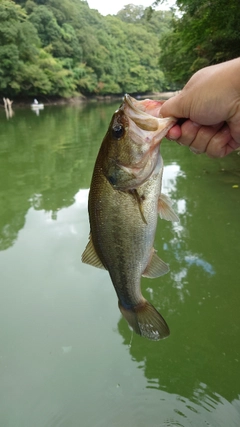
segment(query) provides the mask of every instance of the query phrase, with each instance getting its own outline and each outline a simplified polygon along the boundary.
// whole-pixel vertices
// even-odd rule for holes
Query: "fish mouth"
[[[160,154],[159,151],[160,142],[166,135],[169,129],[176,123],[177,119],[173,117],[161,118],[160,113],[161,107],[163,102],[148,99],[141,101],[137,100],[126,94],[121,105],[113,117],[110,128],[110,132],[114,131],[114,141],[124,141],[125,145],[120,144],[119,152],[124,154],[116,157],[112,162],[112,170],[108,174],[111,178],[111,183],[115,189],[124,191],[135,189],[147,181],[157,166]]]
[[[129,120],[129,129],[131,136],[136,143],[143,143],[143,141],[151,146],[155,146],[159,144],[170,128],[176,123],[177,119],[173,117],[169,117],[165,118],[160,117],[160,112],[163,101],[152,100],[148,99],[139,101],[127,94],[124,96],[123,107],[124,111],[127,116]]]
[[[156,166],[159,153],[159,146],[161,141],[171,127],[176,123],[177,119],[173,117],[164,118],[160,117],[160,111],[163,101],[148,100],[139,101],[126,94],[120,109],[124,112],[124,116],[127,117],[128,125],[128,133],[129,137],[137,146],[141,147],[141,152],[140,156],[136,156],[134,161],[130,165],[119,162],[118,166],[127,173],[133,177],[133,183],[139,185],[148,179]]]

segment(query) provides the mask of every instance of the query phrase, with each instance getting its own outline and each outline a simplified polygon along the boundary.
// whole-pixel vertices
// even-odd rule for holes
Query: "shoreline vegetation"
[[[61,98],[51,99],[44,97],[39,97],[37,101],[41,104],[44,104],[44,106],[63,105],[74,105],[87,103],[102,102],[108,102],[121,101],[124,95],[108,95],[104,96],[93,96],[89,97],[81,96],[69,98]],[[0,102],[0,108],[5,108],[11,103],[12,110],[14,107],[19,108],[31,107],[33,103],[33,99],[23,99],[9,100],[8,98],[7,104],[4,96]],[[157,92],[141,95],[138,94],[134,96],[138,99],[151,99],[166,100],[175,95],[180,91],[170,91],[168,92]]]
[[[148,7],[127,4],[115,15],[102,16],[98,11],[89,7],[87,0],[0,0],[0,106],[4,99],[13,100],[13,106],[29,105],[35,100],[46,105],[52,105],[121,99],[122,95],[127,93],[134,97],[158,97],[165,93],[180,90],[194,73],[201,68],[235,58],[240,56],[240,32],[235,29],[239,27],[240,14],[239,0],[233,0],[229,3],[224,0],[216,0],[212,2],[205,0],[176,0],[176,7],[172,7],[168,10],[153,10],[151,0]],[[161,0],[155,0],[154,5],[158,4]]]
[[[161,36],[171,29],[173,12],[169,11],[156,11],[148,18],[148,9],[141,6],[127,5],[115,15],[102,16],[97,10],[90,9],[87,1],[82,0],[7,0],[0,0],[0,20],[1,24],[0,39],[0,100],[4,97],[14,101],[15,105],[27,104],[36,99],[44,105],[88,101],[92,99],[103,100],[112,99],[126,93],[133,94],[146,94],[177,89],[168,83],[159,63]]]

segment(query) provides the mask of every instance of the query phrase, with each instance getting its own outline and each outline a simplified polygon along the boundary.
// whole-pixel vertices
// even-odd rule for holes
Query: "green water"
[[[155,246],[159,254],[170,266],[171,272],[159,279],[142,279],[142,292],[160,311],[169,324],[171,331],[170,337],[160,342],[152,342],[131,333],[117,306],[117,298],[107,272],[82,264],[81,255],[88,239],[87,197],[94,162],[101,142],[117,104],[95,104],[79,107],[46,107],[38,116],[29,109],[16,109],[14,117],[7,121],[2,108],[0,115],[0,427],[146,427],[195,426],[231,427],[240,425],[240,345],[239,334],[240,312],[239,308],[240,286],[239,271],[240,247],[240,157],[235,153],[224,159],[213,160],[203,156],[195,156],[188,149],[164,140],[161,150],[165,164],[163,183],[164,190],[172,199],[180,218],[179,225],[159,220]]]

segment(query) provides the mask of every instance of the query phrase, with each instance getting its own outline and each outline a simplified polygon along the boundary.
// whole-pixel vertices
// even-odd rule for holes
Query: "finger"
[[[209,144],[212,139],[218,132],[222,127],[224,123],[219,123],[218,125],[212,126],[201,126],[199,127],[194,139],[189,146],[190,150],[197,154],[204,153],[206,152]]]
[[[234,120],[236,121],[230,120],[228,123],[232,137],[239,145],[240,143],[240,120]]]
[[[173,140],[178,140],[181,136],[182,135],[181,128],[179,125],[176,125],[174,126],[169,130],[167,135],[166,136],[168,139]]]
[[[233,139],[231,135],[230,130],[227,124],[225,124],[210,140],[206,149],[206,154],[210,157],[223,157],[229,154],[236,149],[240,147],[240,144],[239,144]]]
[[[169,130],[167,137],[172,140],[177,140],[177,142],[183,145],[190,146],[196,137],[197,134],[201,126],[196,123],[195,123],[190,120],[186,120],[180,127],[178,124],[174,126]]]

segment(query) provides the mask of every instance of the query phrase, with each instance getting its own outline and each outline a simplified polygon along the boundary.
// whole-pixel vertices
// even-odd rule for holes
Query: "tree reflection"
[[[74,196],[80,188],[89,188],[93,166],[99,146],[108,126],[109,120],[116,106],[99,104],[70,107],[46,107],[39,118],[26,109],[17,110],[12,122],[1,120],[0,135],[0,250],[4,250],[13,245],[18,235],[19,230],[24,226],[26,213],[30,207],[51,212],[52,218],[56,219],[58,210],[74,204]]]

